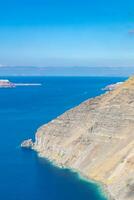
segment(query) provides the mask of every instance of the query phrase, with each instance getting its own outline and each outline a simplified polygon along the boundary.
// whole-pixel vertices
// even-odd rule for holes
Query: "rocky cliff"
[[[89,99],[78,106],[66,112],[65,113],[49,123],[39,128],[36,134],[36,140],[34,145],[34,149],[39,152],[40,155],[53,161],[60,166],[65,166],[76,170],[80,172],[85,176],[104,184],[109,192],[115,200],[134,200],[134,78],[130,78],[114,90],[106,93],[93,99]]]

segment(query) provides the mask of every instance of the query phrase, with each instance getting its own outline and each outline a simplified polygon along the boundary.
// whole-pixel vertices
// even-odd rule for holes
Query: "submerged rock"
[[[32,139],[28,139],[26,140],[25,140],[21,143],[21,147],[24,148],[32,148],[34,143],[33,143]]]

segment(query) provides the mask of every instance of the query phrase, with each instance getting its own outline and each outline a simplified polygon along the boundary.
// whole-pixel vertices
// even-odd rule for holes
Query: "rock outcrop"
[[[82,103],[78,106],[66,112],[65,113],[49,123],[39,128],[36,134],[36,138],[34,148],[40,155],[53,161],[58,165],[68,167],[76,170],[85,176],[104,184],[111,195],[116,200],[134,200],[134,78],[131,78],[112,91],[106,93],[93,99],[90,99]]]
[[[104,88],[101,90],[110,91],[114,90],[122,84],[124,83],[122,82],[116,82],[118,83],[108,85]]]
[[[24,140],[21,144],[21,147],[24,148],[32,149],[30,148],[32,148],[34,144],[32,140],[33,139],[26,139],[28,140]]]

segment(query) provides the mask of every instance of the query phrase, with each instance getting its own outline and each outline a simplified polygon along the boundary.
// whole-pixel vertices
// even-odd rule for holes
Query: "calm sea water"
[[[107,85],[115,82],[124,80],[126,78],[86,78],[76,77],[78,78],[70,77],[71,78],[61,77],[17,77],[14,78],[6,77],[14,82],[18,82],[42,83],[42,87],[20,87],[8,89],[0,89],[0,200],[74,200],[104,200],[105,198],[100,195],[95,185],[82,181],[78,177],[76,173],[73,173],[68,170],[62,170],[53,166],[43,159],[38,157],[35,152],[21,149],[19,145],[21,141],[29,137],[34,138],[34,133],[39,126],[49,121],[65,111],[90,97],[93,97],[102,93],[101,87],[102,88]]]

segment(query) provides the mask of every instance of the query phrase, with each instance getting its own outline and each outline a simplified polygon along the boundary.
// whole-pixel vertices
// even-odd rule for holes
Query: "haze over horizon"
[[[134,67],[83,67],[75,67],[77,66],[71,67],[39,67],[33,66],[35,67],[26,66],[22,67],[14,66],[10,67],[0,67],[0,77],[11,76],[84,76],[92,77],[95,76],[99,76],[120,77],[128,77],[133,75],[134,73]]]
[[[110,66],[115,67],[134,66],[134,8],[134,2],[131,0],[120,0],[116,1],[98,0],[90,1],[92,0],[72,0],[25,0],[21,1],[15,0],[5,0],[0,3],[0,65],[17,66],[85,66],[94,66],[96,67],[101,66],[105,67]]]

